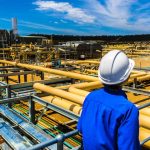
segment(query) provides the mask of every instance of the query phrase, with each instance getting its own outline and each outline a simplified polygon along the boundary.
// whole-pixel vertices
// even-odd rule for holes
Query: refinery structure
[[[135,104],[138,108],[140,113],[139,118],[140,126],[139,131],[141,146],[145,149],[150,149],[150,84],[150,40],[148,41],[123,42],[119,43],[117,41],[107,42],[99,40],[84,40],[60,42],[54,45],[53,37],[49,38],[42,36],[18,36],[17,18],[12,18],[12,29],[10,32],[6,30],[0,30],[0,111],[0,149],[17,150],[33,150],[46,149],[57,150],[70,149],[77,150],[81,148],[82,138],[76,127],[79,118],[82,111],[82,105],[86,96],[93,90],[103,87],[103,85],[98,79],[98,68],[101,58],[108,52],[114,49],[123,50],[126,55],[135,61],[135,66],[127,83],[123,86],[123,90],[127,93],[129,100]]]

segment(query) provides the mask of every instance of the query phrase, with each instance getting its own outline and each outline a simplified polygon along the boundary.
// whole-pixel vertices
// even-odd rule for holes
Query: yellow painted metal
[[[62,61],[62,64],[77,65],[80,64],[94,64],[99,65],[100,62],[95,60],[96,61],[92,60],[79,60],[75,61],[66,61],[68,62]]]
[[[140,133],[139,135],[140,141],[142,141],[150,136],[150,130],[146,129],[142,127],[140,127],[140,131],[139,129]],[[150,141],[149,141],[145,143],[144,146],[148,148],[150,148]]]
[[[58,89],[48,86],[38,83],[35,83],[33,86],[35,89],[45,92],[49,93],[53,95],[55,95],[59,97],[61,97],[65,99],[67,99],[71,101],[79,104],[83,104],[85,98],[81,96],[75,94],[62,90]]]
[[[141,113],[140,112],[139,118],[139,122],[140,126],[146,128],[150,130],[150,126],[148,125],[150,125],[150,121],[149,116],[145,115]]]
[[[150,116],[150,108],[146,107],[147,108],[140,109],[142,110],[138,111],[144,115]]]
[[[95,64],[99,65],[100,62],[98,61],[86,60],[82,61],[77,61],[78,64],[82,64],[86,63],[91,64]]]
[[[72,84],[61,86],[56,87],[56,88],[61,89],[67,89],[71,87],[75,87],[75,88],[87,90],[87,91],[90,90],[103,87],[103,84],[99,81],[96,81],[92,82],[86,82],[80,83]]]
[[[86,73],[87,72],[98,74],[98,70],[94,70],[86,69]]]
[[[29,69],[34,70],[38,70],[44,72],[55,74],[65,76],[72,78],[77,79],[88,81],[98,81],[98,78],[86,75],[84,75],[76,73],[71,72],[63,71],[60,70],[47,68],[39,66],[32,65],[20,63],[13,62],[4,60],[0,60],[0,63],[8,64],[20,67]]]
[[[99,88],[103,87],[103,85],[100,81],[94,81],[96,82],[83,83],[77,84],[72,86],[80,89],[88,90],[86,89],[89,89]]]
[[[130,77],[130,79],[139,77],[144,76],[147,74],[143,72],[144,73],[140,73],[132,74]]]
[[[58,97],[50,96],[45,96],[47,97],[42,97],[42,99],[46,101],[54,104],[65,109],[69,110],[78,115],[81,113],[82,107],[69,101]]]
[[[141,82],[142,81],[149,80],[150,78],[150,74],[148,74],[144,76],[138,78],[137,81]]]
[[[74,87],[70,87],[68,90],[69,92],[82,96],[86,97],[90,92],[84,90],[78,89]]]
[[[15,66],[18,64],[15,62],[4,60],[0,60],[0,63],[7,64]]]

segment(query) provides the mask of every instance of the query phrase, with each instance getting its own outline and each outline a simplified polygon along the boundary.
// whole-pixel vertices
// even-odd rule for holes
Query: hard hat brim
[[[100,74],[100,70],[98,70],[98,77],[100,81],[104,84],[109,85],[116,85],[122,83],[126,81],[130,75],[130,74],[134,67],[135,63],[132,59],[129,59],[129,64],[128,69],[125,74],[122,78],[115,82],[109,81],[104,80],[104,78],[102,78]]]

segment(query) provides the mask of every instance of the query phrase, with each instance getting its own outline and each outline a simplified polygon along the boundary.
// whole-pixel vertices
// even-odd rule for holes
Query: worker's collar
[[[122,87],[120,86],[104,86],[104,90],[109,93],[114,94],[120,94],[121,90],[122,92]]]

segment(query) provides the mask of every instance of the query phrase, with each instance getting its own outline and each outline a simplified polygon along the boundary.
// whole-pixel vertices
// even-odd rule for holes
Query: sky
[[[11,18],[17,18],[18,24],[18,31],[20,35],[28,35],[33,33],[38,34],[50,34],[73,35],[116,35],[139,34],[150,34],[150,0],[0,0],[0,29],[5,29],[10,30],[12,27]]]

